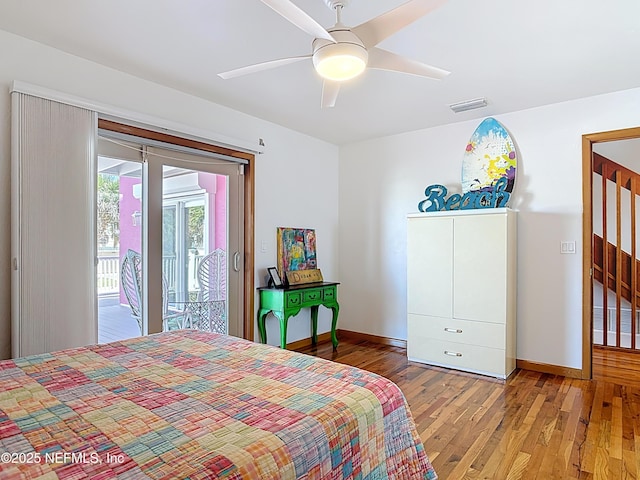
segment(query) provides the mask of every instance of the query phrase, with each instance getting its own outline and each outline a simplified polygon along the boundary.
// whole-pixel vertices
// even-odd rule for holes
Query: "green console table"
[[[331,338],[334,349],[337,348],[338,342],[336,334],[336,329],[339,309],[337,288],[338,282],[324,282],[280,288],[272,288],[264,287],[258,288],[259,294],[259,308],[257,320],[261,343],[267,343],[265,321],[268,314],[272,313],[280,321],[280,348],[286,348],[288,318],[298,314],[302,308],[309,307],[311,311],[312,343],[317,344],[317,323],[319,306],[322,305],[332,310]]]

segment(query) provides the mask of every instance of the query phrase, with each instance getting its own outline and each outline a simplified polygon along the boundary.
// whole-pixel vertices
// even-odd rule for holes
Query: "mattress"
[[[395,383],[375,374],[334,362],[220,334],[189,330],[180,330],[117,342],[0,361],[0,478],[84,479],[182,479],[437,479],[423,447],[404,396]]]

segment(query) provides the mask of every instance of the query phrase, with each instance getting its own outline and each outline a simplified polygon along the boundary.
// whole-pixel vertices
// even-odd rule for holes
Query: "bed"
[[[429,461],[402,393],[396,385],[381,376],[330,361],[224,335],[190,330],[183,330],[0,362],[0,478],[84,479],[262,479],[437,479]]]

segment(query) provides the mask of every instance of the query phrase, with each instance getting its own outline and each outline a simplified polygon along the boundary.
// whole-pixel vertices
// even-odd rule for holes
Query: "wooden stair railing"
[[[616,255],[619,250],[622,256],[621,283],[622,289],[621,293],[623,298],[631,303],[631,274],[632,268],[631,255],[618,248],[613,244],[608,241],[608,253],[609,257],[614,262],[609,262],[608,289],[615,291],[616,287]],[[594,233],[593,240],[594,257],[593,255],[594,279],[604,285],[603,276],[603,238]],[[636,279],[636,285],[640,285],[640,268],[635,268],[637,269]],[[640,299],[640,289],[636,291],[638,301]],[[640,267],[640,260],[636,260],[638,267]]]
[[[593,235],[593,278],[603,284],[603,312],[608,312],[608,290],[615,292],[616,298],[616,347],[621,347],[621,302],[623,298],[631,303],[631,348],[636,349],[636,324],[635,320],[640,302],[640,264],[636,250],[636,199],[640,182],[640,175],[633,171],[594,152],[592,160],[592,171],[601,175],[602,203],[602,236]],[[630,217],[629,224],[631,249],[630,253],[622,251],[622,188],[630,191]],[[614,182],[616,187],[615,202],[615,234],[611,234],[611,239],[615,238],[615,243],[610,242],[608,229],[607,186],[608,182]],[[608,331],[607,316],[603,314],[603,345],[608,346]]]
[[[619,172],[621,184],[621,187],[631,191],[631,181],[635,178],[636,180],[640,179],[640,174],[609,159],[601,155],[594,152],[592,165],[593,167],[593,172],[602,175],[604,168],[606,179],[611,181],[616,182],[616,172]]]

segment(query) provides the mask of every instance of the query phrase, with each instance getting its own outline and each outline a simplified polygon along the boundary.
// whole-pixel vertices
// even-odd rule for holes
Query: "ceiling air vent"
[[[449,105],[449,106],[453,112],[457,113],[484,107],[488,105],[485,97],[477,98],[476,99],[468,100],[452,104]]]

